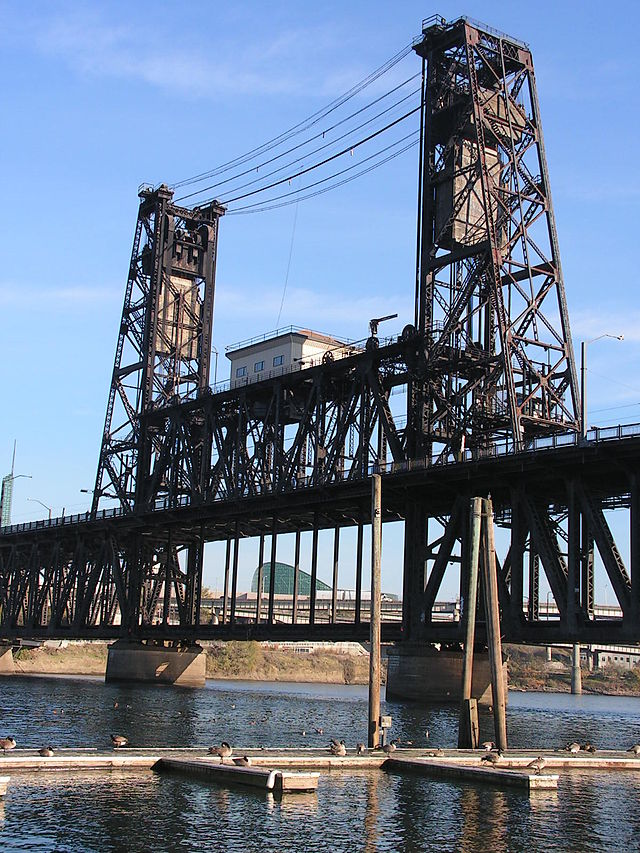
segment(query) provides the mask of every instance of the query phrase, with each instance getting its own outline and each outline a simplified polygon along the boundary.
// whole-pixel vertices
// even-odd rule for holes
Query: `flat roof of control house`
[[[266,342],[271,342],[283,338],[298,337],[307,340],[311,340],[330,345],[342,345],[354,343],[348,339],[338,338],[306,328],[291,325],[286,327],[275,330],[229,345],[225,347],[225,354],[229,359],[244,351],[249,351],[254,348],[261,347]]]

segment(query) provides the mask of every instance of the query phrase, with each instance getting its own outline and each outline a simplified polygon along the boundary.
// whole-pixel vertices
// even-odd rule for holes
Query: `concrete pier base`
[[[577,695],[582,694],[582,680],[581,671],[580,648],[580,644],[574,644],[572,648],[572,660],[571,683],[571,693]]]
[[[462,651],[438,650],[418,644],[405,644],[389,647],[387,652],[388,662],[386,696],[393,699],[407,699],[426,702],[460,702],[462,698],[462,678],[463,656]],[[478,705],[486,707],[492,705],[491,674],[488,653],[475,653],[473,659],[472,697],[477,699]],[[506,688],[507,682],[507,671],[506,664],[502,664]]]
[[[15,674],[15,665],[12,652],[12,645],[0,645],[0,675],[11,675]]]
[[[201,687],[205,686],[206,662],[206,655],[203,648],[196,644],[188,646],[167,646],[149,643],[125,641],[118,641],[109,647],[105,678],[105,682],[118,681],[131,681],[194,687]]]

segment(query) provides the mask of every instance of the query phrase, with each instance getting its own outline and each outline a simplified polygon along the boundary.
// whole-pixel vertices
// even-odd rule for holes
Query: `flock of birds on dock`
[[[252,762],[248,755],[234,756],[232,746],[226,741],[222,741],[220,745],[209,747],[208,754],[219,757],[222,764],[229,759],[235,766],[246,767],[251,766]],[[484,741],[481,746],[485,753],[481,759],[481,764],[498,767],[504,756],[503,750],[498,748],[493,741]],[[574,741],[569,743],[561,750],[576,756],[580,751],[592,754],[597,753],[597,748],[589,741],[583,744]],[[328,745],[330,755],[343,757],[349,754],[344,740],[332,739]],[[544,757],[540,755],[525,767],[539,775],[547,764]],[[16,748],[17,742],[13,736],[0,737],[0,747],[4,754]],[[118,749],[129,745],[129,739],[123,735],[111,734],[110,737],[113,748]],[[397,748],[397,741],[393,740],[375,748],[390,756]],[[36,751],[41,757],[50,758],[56,754],[56,750],[51,744],[40,748]],[[359,742],[356,746],[355,754],[359,756],[367,754],[368,750],[364,743]],[[635,743],[627,751],[640,758],[640,743]],[[445,754],[441,748],[427,753],[428,757],[441,756]],[[316,733],[323,734],[322,728],[316,728]],[[427,740],[430,735],[426,732]]]

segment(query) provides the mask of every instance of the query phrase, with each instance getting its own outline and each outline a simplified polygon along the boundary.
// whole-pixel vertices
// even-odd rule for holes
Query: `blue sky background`
[[[0,284],[0,329],[5,377],[0,412],[0,471],[9,471],[14,437],[18,439],[17,471],[33,477],[16,481],[13,521],[26,521],[47,513],[28,497],[42,500],[55,511],[83,511],[89,503],[79,489],[92,488],[141,182],[173,182],[215,166],[260,144],[331,101],[417,36],[422,18],[437,12],[450,19],[465,13],[531,43],[534,58],[574,341],[606,333],[625,334],[625,342],[600,341],[589,350],[589,406],[591,424],[640,421],[637,232],[640,195],[638,144],[639,87],[634,7],[631,3],[525,2],[466,2],[465,7],[441,0],[437,7],[415,2],[234,3],[225,8],[208,2],[0,3],[0,72],[3,80],[2,225],[4,248]],[[299,206],[287,293],[280,325],[293,323],[356,339],[365,336],[369,317],[398,311],[398,328],[412,319],[417,154],[411,151],[367,177]],[[228,217],[221,224],[214,336],[216,348],[276,327],[291,242],[294,207],[259,215]],[[385,561],[388,585],[397,586],[398,538],[390,533]],[[420,68],[413,56],[401,64],[407,76]],[[217,378],[228,375],[221,357]]]

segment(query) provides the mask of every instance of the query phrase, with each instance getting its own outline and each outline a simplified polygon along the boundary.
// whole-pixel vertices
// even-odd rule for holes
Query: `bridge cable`
[[[236,166],[241,165],[299,134],[316,124],[380,78],[411,53],[413,43],[410,43],[349,90],[327,105],[296,124],[284,132],[251,150],[228,161],[213,169],[172,184],[173,189],[199,182],[223,173]]]

